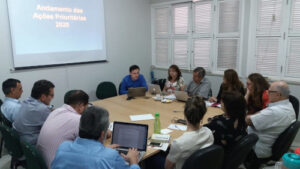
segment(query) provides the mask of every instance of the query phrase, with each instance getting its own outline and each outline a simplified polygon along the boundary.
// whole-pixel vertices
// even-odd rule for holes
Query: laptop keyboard
[[[119,154],[123,154],[122,153],[126,155],[127,155],[128,151],[124,150],[118,150]]]
[[[143,150],[143,152],[139,151],[139,158],[138,156],[139,161],[142,159],[145,153]],[[119,154],[123,153],[123,154],[127,155],[128,151],[127,150],[123,150],[119,149],[120,150],[116,150],[120,153]]]

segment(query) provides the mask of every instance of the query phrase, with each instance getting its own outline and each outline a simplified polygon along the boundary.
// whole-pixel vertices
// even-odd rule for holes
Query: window
[[[249,60],[251,64],[248,69],[248,73],[255,72],[278,79],[293,80],[299,81],[300,73],[300,7],[300,0],[253,0],[250,4],[257,7],[252,9],[251,13],[253,13],[250,24],[253,27],[250,27],[252,39],[249,44],[249,51],[255,51],[253,52],[249,52]]]
[[[241,25],[241,4],[242,0],[196,0],[193,2],[187,2],[175,4],[159,5],[154,5],[152,9],[152,43],[153,65],[157,67],[166,68],[172,64],[176,64],[183,69],[191,70],[199,66],[206,68],[209,71],[217,73],[229,68],[239,69],[240,61],[240,45],[241,39],[240,35]]]

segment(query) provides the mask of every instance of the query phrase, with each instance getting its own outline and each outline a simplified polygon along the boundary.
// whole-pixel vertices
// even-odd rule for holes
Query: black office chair
[[[160,86],[160,87],[162,91],[164,87],[166,82],[166,79],[155,79],[157,80],[153,80],[152,83],[152,84],[156,84]]]
[[[1,110],[2,103],[0,106],[0,124],[4,125],[10,128],[12,127],[12,123],[4,116]],[[3,136],[1,133],[0,148],[0,158],[2,157],[2,153],[4,140]]]
[[[24,153],[24,155],[26,159],[26,169],[47,169],[47,167],[44,160],[42,155],[41,154],[36,148],[36,147],[30,144],[25,142],[21,142],[22,149]]]
[[[222,147],[218,145],[214,145],[198,150],[195,152],[185,161],[182,169],[220,169],[222,165],[223,159],[224,151]]]
[[[19,165],[25,167],[25,160],[22,160],[23,154],[20,143],[20,139],[18,133],[12,128],[10,128],[2,124],[0,124],[0,130],[2,135],[4,139],[5,147],[10,155],[12,156],[10,169],[17,169]]]
[[[120,92],[121,92],[121,88],[122,82],[120,82],[118,92],[119,95],[121,95]]]
[[[300,122],[299,121],[295,121],[297,122],[292,123],[285,131],[281,133],[272,146],[272,156],[268,158],[260,159],[259,158],[259,163],[261,164],[265,164],[270,161],[278,161],[282,157],[284,153],[288,152],[289,149],[297,133],[300,126]]]
[[[255,134],[249,134],[241,139],[234,147],[227,156],[225,156],[223,165],[223,169],[237,169],[245,160],[251,150],[258,140],[258,136]]]
[[[294,109],[296,114],[296,119],[298,119],[299,111],[299,101],[295,96],[291,95],[289,95],[289,100],[293,106]]]
[[[98,86],[96,91],[96,95],[98,99],[105,99],[111,97],[117,96],[118,95],[117,92],[115,85],[111,82],[101,82]]]

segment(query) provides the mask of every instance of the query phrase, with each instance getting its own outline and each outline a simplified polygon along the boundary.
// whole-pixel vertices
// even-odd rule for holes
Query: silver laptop
[[[113,127],[112,140],[111,144],[117,144],[121,146],[116,149],[121,153],[127,154],[129,148],[137,148],[139,152],[139,161],[142,159],[146,151],[147,147],[148,129],[148,125],[144,124],[140,124],[121,122],[116,121],[113,123]]]
[[[155,84],[149,84],[148,86],[148,90],[150,94],[156,95],[157,94],[161,94],[161,89],[159,85]]]
[[[183,91],[175,91],[175,95],[176,99],[180,101],[184,101],[184,102],[188,100],[189,96],[188,96],[187,92]]]
[[[136,88],[129,88],[128,91],[128,97],[134,97],[145,96],[146,92],[146,88],[142,87],[138,87]]]

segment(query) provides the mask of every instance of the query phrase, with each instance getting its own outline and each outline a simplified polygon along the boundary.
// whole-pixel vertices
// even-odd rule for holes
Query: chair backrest
[[[281,133],[272,146],[272,155],[271,159],[275,161],[277,161],[281,158],[283,154],[287,152],[295,137],[298,131],[300,124],[300,122],[298,121],[296,121],[288,127],[285,131]]]
[[[162,91],[164,87],[166,82],[166,79],[155,79],[157,80],[153,80],[152,83],[152,84],[156,84],[160,86],[160,87]]]
[[[295,96],[291,95],[289,95],[289,100],[293,106],[294,109],[296,114],[296,119],[298,119],[299,111],[299,101]]]
[[[41,154],[36,148],[36,147],[30,144],[25,142],[21,142],[22,149],[26,160],[26,169],[47,169],[47,167],[43,158]]]
[[[251,150],[258,140],[258,136],[257,135],[253,133],[243,137],[233,148],[228,155],[226,154],[223,165],[223,169],[237,169],[245,160]]]
[[[224,151],[222,147],[217,145],[214,145],[198,150],[191,155],[185,162],[182,169],[219,169],[221,168],[223,159]]]
[[[20,139],[18,133],[12,128],[10,128],[2,124],[0,124],[0,129],[2,136],[4,139],[5,147],[10,155],[15,158],[19,158],[22,157],[23,154],[20,143]]]
[[[96,95],[98,99],[103,99],[111,97],[117,96],[117,91],[115,85],[111,82],[101,82],[98,86],[96,91]]]
[[[120,92],[121,92],[121,88],[122,82],[120,82],[118,92],[119,95],[121,95]]]
[[[5,117],[1,110],[1,107],[3,103],[1,99],[0,100],[0,124],[6,125],[6,126],[11,128],[12,127],[12,123]]]
[[[0,98],[0,108],[2,106],[3,102]]]

